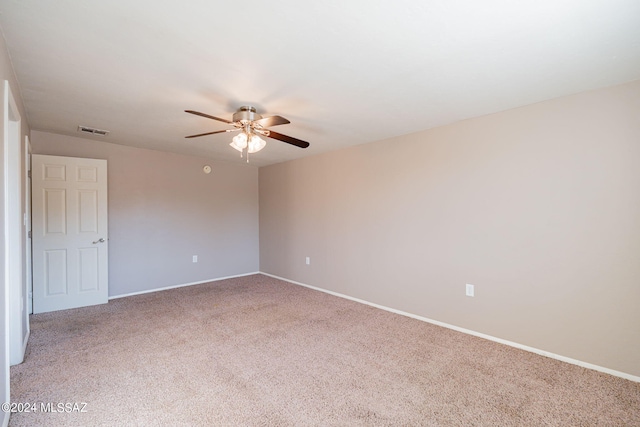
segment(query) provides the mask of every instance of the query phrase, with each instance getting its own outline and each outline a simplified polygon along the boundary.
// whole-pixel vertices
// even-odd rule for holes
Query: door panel
[[[93,247],[91,248],[83,248],[79,250],[79,276],[80,280],[79,289],[80,292],[95,291],[99,289],[99,264],[98,260],[99,254],[97,248]]]
[[[64,165],[48,164],[44,164],[42,169],[43,171],[43,181],[66,181],[66,166]]]
[[[79,211],[80,214],[79,219],[79,233],[97,233],[98,229],[98,207],[97,190],[79,190],[77,194],[80,208]]]
[[[67,255],[66,250],[49,250],[44,252],[44,259],[45,263],[44,268],[45,292],[45,296],[50,297],[50,296],[67,295]]]
[[[66,191],[62,189],[45,189],[44,190],[44,223],[44,230],[45,236],[49,236],[56,234],[66,235]]]
[[[106,303],[108,299],[107,165],[106,160],[86,159],[52,156],[33,155],[32,162],[33,250],[33,304],[35,313]]]

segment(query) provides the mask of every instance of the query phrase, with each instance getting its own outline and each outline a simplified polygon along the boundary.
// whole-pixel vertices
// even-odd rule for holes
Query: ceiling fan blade
[[[231,132],[233,130],[223,130],[219,131],[216,131],[205,133],[187,136],[184,138],[192,138],[209,135],[221,133]]]
[[[310,145],[308,142],[292,137],[278,133],[273,131],[269,131],[268,137],[282,141],[289,144],[294,145],[301,148],[306,148]]]
[[[233,123],[233,122],[226,119],[220,118],[203,113],[191,110],[185,110],[185,112],[196,115],[215,120],[230,124]]]
[[[258,123],[259,124],[264,128],[266,128],[278,125],[289,124],[290,122],[289,120],[283,117],[279,116],[275,116],[267,117],[254,121],[254,123]]]

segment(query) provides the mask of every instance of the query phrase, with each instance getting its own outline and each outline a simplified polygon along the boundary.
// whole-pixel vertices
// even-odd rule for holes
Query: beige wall
[[[108,159],[109,235],[109,296],[115,296],[229,276],[255,272],[259,270],[258,243],[258,173],[256,167],[214,161],[210,159],[129,147],[86,139],[32,131],[33,153],[77,157]],[[203,173],[202,167],[208,163],[214,170],[209,174]],[[192,255],[198,255],[198,263],[192,263]]]
[[[260,168],[260,263],[261,271],[622,372],[640,376],[640,170],[640,81],[611,88],[570,96],[417,133],[267,167]],[[465,297],[465,283],[475,284],[476,297]],[[311,265],[305,265],[305,256],[311,257]]]

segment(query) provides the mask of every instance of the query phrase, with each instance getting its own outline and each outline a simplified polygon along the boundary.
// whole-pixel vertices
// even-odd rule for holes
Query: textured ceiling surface
[[[311,142],[311,148],[301,149],[269,138],[265,149],[251,156],[253,166],[261,166],[422,130],[464,119],[640,78],[640,2],[636,0],[396,0],[392,2],[344,1],[303,2],[290,0],[228,2],[153,0],[56,0],[0,0],[0,23],[19,83],[31,129],[88,137],[77,132],[78,124],[111,131],[107,137],[89,136],[90,139],[240,162],[239,153],[230,147],[228,133],[187,140],[186,135],[225,129],[226,124],[183,113],[186,108],[229,119],[240,105],[254,105],[262,115],[282,115],[292,122],[273,130]]]

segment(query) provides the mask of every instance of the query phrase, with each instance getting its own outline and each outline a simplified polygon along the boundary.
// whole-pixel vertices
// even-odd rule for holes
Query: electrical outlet
[[[193,255],[192,260],[193,263],[197,263],[198,261],[198,257],[197,255]]]
[[[310,265],[310,257],[306,257],[306,265]]]
[[[474,297],[474,285],[470,284],[466,284],[466,296]]]

